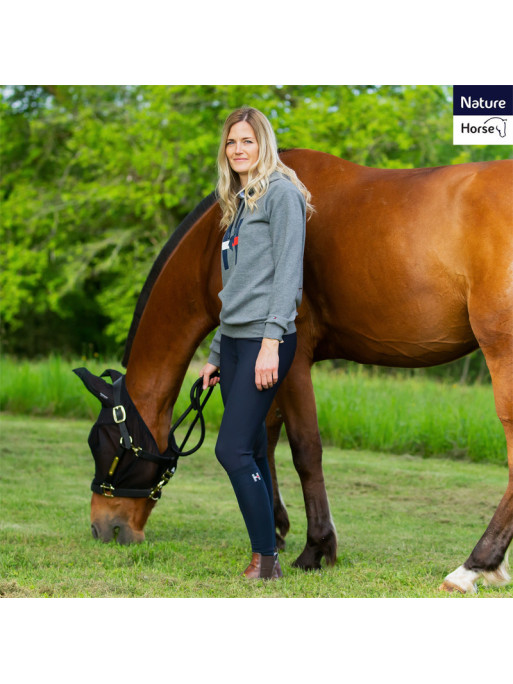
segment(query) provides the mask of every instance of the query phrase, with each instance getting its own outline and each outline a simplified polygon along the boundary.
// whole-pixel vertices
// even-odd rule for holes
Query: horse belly
[[[476,349],[478,345],[470,327],[466,307],[453,307],[450,313],[436,301],[406,302],[401,299],[375,299],[371,302],[355,293],[350,303],[341,297],[330,306],[334,316],[327,334],[318,346],[320,358],[343,358],[361,363],[398,367],[425,367],[450,362]]]
[[[349,241],[341,248],[332,249],[324,259],[324,268],[315,274],[314,298],[317,303],[317,317],[322,320],[322,340],[318,346],[318,352],[325,358],[344,358],[362,363],[401,367],[424,367],[448,362],[467,354],[478,346],[470,326],[466,298],[466,279],[457,275],[457,268],[448,268],[432,248],[426,249],[420,240],[414,243],[396,231],[393,240],[369,241],[365,250],[361,240],[358,248],[352,249]],[[309,283],[307,278],[304,289],[309,293]]]

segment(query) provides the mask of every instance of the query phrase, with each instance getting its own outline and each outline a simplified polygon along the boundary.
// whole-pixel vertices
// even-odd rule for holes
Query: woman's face
[[[248,171],[254,166],[258,160],[259,152],[259,146],[252,127],[247,121],[242,121],[235,124],[230,128],[225,146],[226,156],[232,170],[238,174],[241,182],[242,186],[246,186],[248,179]]]

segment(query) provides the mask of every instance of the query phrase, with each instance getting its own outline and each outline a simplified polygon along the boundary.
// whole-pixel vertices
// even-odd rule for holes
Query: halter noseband
[[[125,379],[123,375],[113,382],[114,402],[112,409],[112,421],[119,426],[120,434],[120,444],[106,476],[101,483],[93,479],[91,486],[91,490],[106,497],[148,498],[156,501],[161,497],[162,489],[174,475],[178,462],[178,458],[188,456],[200,448],[205,438],[205,423],[203,415],[203,409],[211,395],[214,387],[210,387],[204,400],[200,403],[203,379],[199,378],[193,385],[190,392],[190,404],[188,408],[172,426],[168,436],[168,445],[164,454],[154,454],[134,444],[126,423],[127,411],[121,399],[121,394]],[[136,458],[130,466],[130,469],[141,459],[153,462],[161,466],[157,483],[152,487],[144,489],[116,487],[114,481],[116,470],[124,455],[132,450]],[[193,409],[197,412],[180,447],[176,443],[174,432]],[[202,432],[196,446],[184,452],[184,448],[199,418]],[[101,377],[111,375],[109,371],[105,371]],[[137,410],[132,402],[133,410]]]

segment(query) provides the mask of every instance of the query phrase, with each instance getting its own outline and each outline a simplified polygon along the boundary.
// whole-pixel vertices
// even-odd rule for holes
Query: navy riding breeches
[[[292,363],[296,348],[296,332],[284,336],[278,350],[279,355],[278,382],[270,389],[258,390],[255,383],[255,366],[262,342],[261,338],[237,339],[222,335],[220,347],[220,386],[225,409],[216,446],[216,456],[229,475],[251,540],[252,551],[271,556],[276,548],[273,509],[273,497],[271,476],[267,460],[267,439],[265,419],[277,391]]]

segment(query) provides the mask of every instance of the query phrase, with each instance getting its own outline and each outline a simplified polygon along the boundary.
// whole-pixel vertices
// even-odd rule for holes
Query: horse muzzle
[[[91,530],[94,538],[104,542],[116,541],[117,543],[125,545],[144,541],[145,537],[143,529],[155,502],[145,499],[131,499],[123,498],[109,499],[93,493],[91,503]]]
[[[144,532],[138,532],[131,529],[128,524],[115,521],[99,521],[97,520],[91,523],[91,531],[94,538],[104,542],[108,542],[115,541],[120,544],[126,545],[143,541],[145,537]]]

